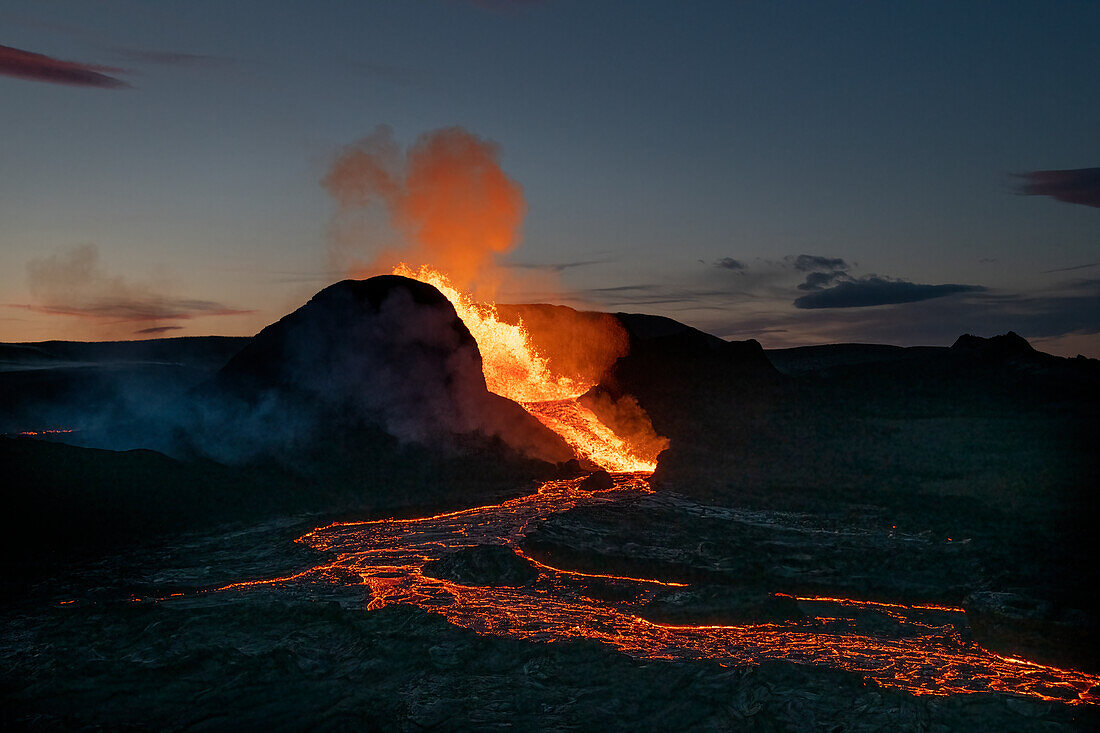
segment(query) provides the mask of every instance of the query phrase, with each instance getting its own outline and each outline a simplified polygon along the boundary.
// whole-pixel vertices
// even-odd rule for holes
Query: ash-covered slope
[[[668,318],[638,314],[617,313],[616,317],[628,334],[629,350],[602,378],[595,391],[604,391],[615,397],[632,394],[649,414],[657,430],[674,440],[679,435],[690,436],[712,411],[711,406],[735,407],[733,415],[723,411],[722,422],[728,422],[753,409],[763,400],[770,400],[781,378],[756,340],[726,341]]]
[[[574,457],[565,443],[515,403],[487,391],[478,346],[448,300],[432,286],[399,276],[380,276],[361,281],[347,280],[321,290],[305,305],[263,330],[219,371],[215,383],[217,391],[243,399],[256,411],[287,416],[297,433],[292,438],[366,427],[378,428],[399,439],[452,448],[463,444],[501,441],[520,455],[550,462],[564,462]]]

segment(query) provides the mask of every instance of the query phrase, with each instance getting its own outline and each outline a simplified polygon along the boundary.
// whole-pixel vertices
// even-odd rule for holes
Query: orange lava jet
[[[656,456],[641,456],[601,421],[596,414],[578,402],[578,398],[594,386],[593,382],[552,373],[548,359],[538,352],[522,322],[513,325],[500,320],[494,305],[476,303],[466,294],[458,290],[442,272],[425,265],[415,270],[403,263],[393,269],[393,274],[411,278],[432,285],[449,300],[477,343],[482,357],[484,374],[488,390],[518,403],[547,427],[561,436],[579,455],[606,470],[614,472],[652,472],[656,467]]]

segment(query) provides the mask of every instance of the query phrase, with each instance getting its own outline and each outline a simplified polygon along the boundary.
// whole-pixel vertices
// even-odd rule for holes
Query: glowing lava
[[[656,456],[641,456],[601,421],[596,414],[576,400],[593,386],[592,382],[552,373],[548,360],[538,352],[522,322],[511,324],[501,321],[494,305],[476,303],[466,294],[458,290],[442,272],[426,265],[415,270],[402,263],[393,269],[393,274],[411,278],[434,286],[449,300],[477,343],[482,357],[485,380],[489,391],[517,402],[547,427],[561,436],[579,455],[606,470],[614,472],[652,472],[656,467]]]
[[[642,474],[617,474],[612,490],[589,492],[576,480],[546,482],[536,494],[502,503],[421,518],[335,523],[308,533],[298,541],[335,556],[332,562],[283,578],[232,584],[220,590],[244,590],[253,586],[300,582],[362,583],[372,591],[367,610],[406,603],[443,616],[454,624],[483,633],[539,641],[592,638],[636,657],[658,659],[713,659],[732,664],[754,664],[767,657],[845,669],[862,674],[878,684],[921,696],[1000,691],[1074,704],[1099,702],[1100,676],[1051,667],[991,653],[960,637],[961,609],[949,606],[876,602],[824,597],[799,598],[810,613],[827,612],[800,622],[745,625],[658,624],[637,614],[661,587],[685,587],[683,583],[562,569],[530,559],[520,546],[525,534],[548,516],[575,506],[652,492]],[[455,550],[482,544],[504,544],[539,570],[539,580],[526,587],[470,586],[424,575],[424,564]],[[853,632],[848,609],[879,612],[894,620],[903,632],[895,639]]]
[[[538,354],[522,324],[514,325],[500,321],[494,305],[474,303],[468,295],[459,291],[442,272],[426,266],[413,270],[408,265],[399,264],[392,273],[432,285],[451,302],[460,318],[472,334],[481,353],[486,384],[489,391],[520,403],[560,400],[578,397],[594,385],[576,382],[570,378],[551,374],[547,359]]]
[[[522,402],[522,406],[547,427],[560,435],[583,457],[610,472],[635,473],[652,473],[656,468],[656,460],[638,457],[625,441],[599,420],[594,413],[574,399],[544,402]]]

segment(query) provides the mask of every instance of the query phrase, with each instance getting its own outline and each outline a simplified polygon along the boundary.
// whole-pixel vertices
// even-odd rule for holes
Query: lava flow
[[[587,492],[578,480],[548,481],[535,494],[506,502],[420,518],[337,523],[316,529],[298,541],[335,556],[334,561],[286,578],[232,584],[221,590],[242,590],[252,586],[302,581],[360,582],[370,588],[369,611],[393,604],[411,604],[478,632],[545,642],[591,638],[643,659],[712,659],[724,664],[751,664],[770,657],[855,671],[883,686],[923,696],[998,691],[1075,704],[1100,702],[1096,692],[1100,677],[993,654],[961,638],[956,627],[962,609],[815,597],[798,599],[809,609],[823,614],[800,623],[743,625],[683,625],[656,623],[639,616],[657,591],[686,584],[651,579],[574,571],[531,560],[520,546],[526,533],[549,515],[583,504],[605,502],[652,492],[643,474],[615,474],[613,489]],[[471,586],[425,575],[424,564],[455,551],[477,545],[505,545],[540,572],[536,582],[520,587]],[[850,609],[886,612],[902,632],[896,639],[855,633],[837,622]]]
[[[993,654],[959,636],[963,610],[955,607],[874,602],[818,597],[796,599],[811,613],[823,612],[803,622],[748,625],[678,625],[653,622],[639,615],[658,592],[684,583],[556,568],[528,556],[521,545],[526,534],[547,517],[581,504],[593,504],[653,493],[646,479],[655,467],[655,456],[640,456],[576,399],[592,385],[551,374],[547,361],[534,350],[522,326],[502,323],[492,305],[478,305],[452,287],[444,276],[425,267],[416,272],[402,265],[394,272],[431,283],[449,298],[481,348],[488,389],[517,401],[574,446],[580,455],[615,473],[611,489],[587,490],[580,479],[547,482],[534,494],[506,502],[419,518],[336,523],[313,530],[297,540],[334,558],[328,563],[284,578],[236,583],[217,590],[245,590],[254,586],[308,581],[363,584],[370,589],[369,611],[393,604],[411,604],[476,632],[547,642],[581,638],[598,640],[636,657],[658,659],[712,659],[724,664],[751,664],[770,657],[855,671],[881,685],[914,694],[933,695],[998,691],[1075,704],[1100,702],[1100,677]],[[466,585],[425,574],[425,565],[456,551],[481,545],[504,545],[538,572],[537,580],[521,587]],[[878,613],[896,624],[900,633],[886,637],[856,633],[849,622],[851,610]]]

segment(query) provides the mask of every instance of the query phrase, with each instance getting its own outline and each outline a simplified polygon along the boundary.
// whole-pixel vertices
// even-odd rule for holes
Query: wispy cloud
[[[832,287],[812,292],[794,300],[794,307],[801,309],[839,308],[854,308],[915,302],[962,293],[985,291],[983,286],[955,284],[930,285],[913,283],[908,281],[887,279],[875,276],[844,281]]]
[[[109,75],[123,72],[123,69],[64,60],[7,46],[0,45],[0,74],[20,79],[85,87],[114,89],[130,87],[128,83]]]
[[[171,66],[201,67],[212,68],[222,67],[230,63],[229,59],[219,56],[171,51],[163,51],[122,47],[116,47],[113,52],[121,58],[135,62]]]
[[[843,258],[833,258],[814,255],[802,254],[795,257],[789,257],[785,258],[788,262],[792,263],[795,269],[802,272],[821,271],[841,271],[848,270],[850,266]]]
[[[560,273],[566,270],[607,263],[610,260],[585,260],[560,263],[537,264],[535,263],[504,263],[503,266],[508,268],[538,270],[555,272]]]
[[[744,271],[748,267],[741,261],[728,256],[714,262],[714,267],[722,269],[737,271]]]
[[[847,274],[851,265],[842,258],[801,254],[797,256],[787,256],[782,262],[787,266],[792,266],[797,271],[807,273],[804,281],[796,287],[799,291],[818,291],[836,282],[853,279]]]
[[[1024,180],[1017,189],[1020,194],[1048,196],[1062,202],[1100,207],[1100,167],[1076,169],[1031,171],[1013,175]]]
[[[168,325],[166,326],[160,326],[144,328],[134,331],[135,334],[148,335],[153,335],[175,330],[180,330],[184,327],[172,325]]]
[[[812,291],[816,291],[826,287],[837,280],[849,277],[844,271],[833,271],[829,272],[808,272],[803,283],[797,286],[797,290]]]
[[[1068,272],[1097,267],[1100,266],[1100,262],[1093,262],[1079,265],[1053,269],[1041,271],[1041,274],[1048,274],[1062,272]]]
[[[175,320],[188,320],[202,316],[224,316],[249,314],[254,311],[232,308],[215,301],[191,299],[180,299],[153,296],[141,300],[107,297],[99,298],[89,301],[67,303],[23,304],[9,304],[7,305],[45,314],[91,318],[117,322],[129,322]]]
[[[703,289],[688,287],[682,287],[665,283],[641,283],[621,286],[590,288],[578,292],[583,300],[599,303],[606,307],[625,307],[666,306],[666,310],[707,309],[716,307],[725,308],[736,299],[736,293],[726,289]]]
[[[105,322],[154,322],[192,319],[197,317],[240,315],[253,312],[229,306],[221,302],[172,296],[151,284],[104,272],[99,262],[98,249],[93,245],[82,245],[60,253],[31,260],[27,265],[28,283],[32,299],[31,303],[8,305],[36,312],[93,319]]]
[[[110,38],[79,25],[46,21],[30,16],[18,14],[5,14],[3,21],[10,25],[37,30],[72,39],[84,45],[95,48],[116,58],[137,64],[152,64],[156,65],[219,68],[232,64],[235,60],[222,56],[177,51],[130,47],[116,44]],[[106,67],[86,66],[97,71],[115,73],[122,70]]]

